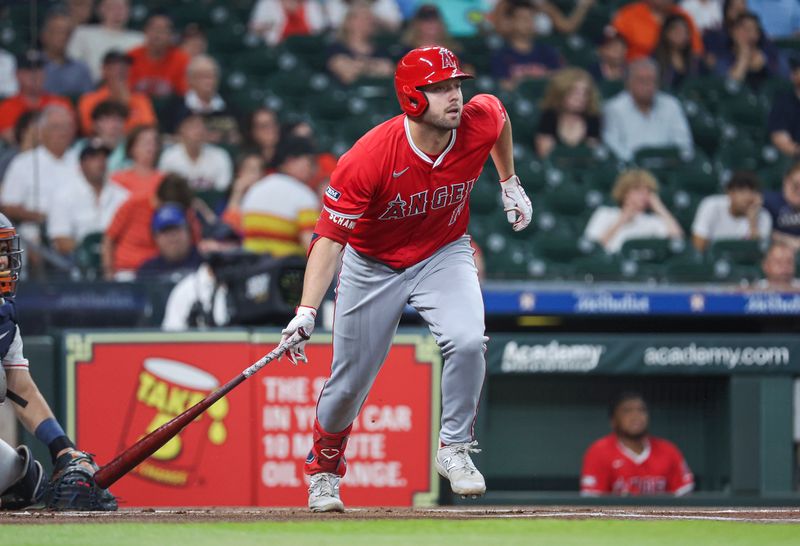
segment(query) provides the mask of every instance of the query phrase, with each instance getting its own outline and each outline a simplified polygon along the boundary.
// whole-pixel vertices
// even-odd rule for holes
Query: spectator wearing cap
[[[340,28],[343,23],[349,8],[355,3],[361,1],[368,5],[372,12],[379,29],[385,32],[394,32],[398,31],[402,23],[402,15],[396,0],[358,0],[327,0],[325,3],[325,10],[331,27],[336,29]]]
[[[765,276],[755,284],[755,290],[777,292],[800,292],[800,279],[796,279],[796,248],[780,242],[774,242],[767,251],[760,266]]]
[[[784,175],[781,191],[764,191],[764,207],[770,215],[772,220],[772,240],[792,247],[795,251],[800,250],[800,162],[795,162]]]
[[[768,118],[767,127],[771,143],[784,155],[796,159],[800,158],[800,56],[795,55],[789,58],[789,64],[791,68],[790,77],[792,89],[777,93]]]
[[[224,191],[228,188],[231,182],[233,173],[232,163],[229,155],[223,148],[209,143],[207,131],[204,119],[200,114],[190,113],[178,124],[178,142],[167,148],[162,155],[159,164],[159,170],[166,172],[171,172],[179,174],[187,179],[191,188],[195,191],[205,191],[209,190]]]
[[[323,7],[318,0],[259,0],[254,6],[249,23],[249,29],[251,33],[262,37],[267,45],[276,45],[289,36],[305,36],[318,34],[326,28],[327,22]]]
[[[157,169],[157,162],[161,149],[161,139],[157,128],[149,125],[139,125],[132,130],[125,145],[125,151],[126,161],[130,164],[128,168],[112,172],[111,176],[112,180],[134,194],[154,195],[165,174]]]
[[[48,234],[56,251],[68,257],[88,234],[104,232],[117,210],[129,197],[129,192],[107,179],[107,161],[111,151],[100,139],[92,139],[86,142],[80,153],[80,171],[70,184],[65,184],[59,187],[48,215],[47,224]]]
[[[202,262],[200,254],[192,238],[185,212],[179,204],[165,203],[153,214],[152,225],[153,236],[159,255],[144,262],[137,271],[137,278],[163,276],[169,277],[182,276],[198,268]]]
[[[534,9],[531,3],[516,1],[509,3],[506,16],[510,22],[508,34],[504,45],[491,56],[492,74],[495,79],[499,80],[503,88],[510,91],[515,89],[522,80],[543,78],[547,77],[554,71],[562,67],[563,61],[558,51],[547,44],[536,41],[536,37],[534,25]]]
[[[267,253],[277,257],[292,255],[305,256],[318,218],[320,205],[315,192],[309,185],[313,180],[316,169],[316,155],[312,141],[306,138],[290,136],[281,142],[275,162],[277,172],[268,175],[253,185],[246,193],[241,204],[242,224],[244,235],[244,248],[257,253]]]
[[[145,40],[144,44],[129,51],[128,55],[132,58],[132,63],[129,78],[129,85],[133,91],[143,93],[153,98],[164,98],[174,95],[183,96],[187,89],[186,71],[189,60],[189,56],[173,43],[173,25],[171,20],[165,12],[156,11],[151,13],[146,20],[144,28]]]
[[[79,101],[78,108],[82,130],[84,134],[92,134],[93,130],[91,116],[94,109],[99,103],[108,100],[112,100],[120,103],[127,107],[128,115],[125,126],[126,132],[138,125],[153,125],[157,123],[151,100],[148,96],[141,93],[131,92],[128,86],[128,78],[131,61],[129,57],[117,51],[108,51],[103,60],[103,74],[102,85],[95,91],[83,95]]]
[[[627,41],[611,26],[607,26],[597,42],[596,50],[598,60],[587,69],[597,83],[608,82],[621,82],[625,79],[627,68]]]
[[[416,48],[437,45],[446,47],[455,52],[459,52],[461,48],[460,44],[449,35],[441,14],[436,6],[429,4],[422,4],[410,20],[402,38],[403,44],[408,51]]]
[[[190,114],[198,114],[202,116],[206,124],[207,134],[209,142],[216,144],[238,145],[241,140],[237,119],[218,91],[219,85],[219,66],[213,58],[207,55],[202,54],[193,57],[187,68],[187,78],[189,87],[185,96],[179,99],[177,104],[173,110],[175,116],[166,132],[174,133],[177,127],[177,122]]]
[[[685,156],[689,157],[693,156],[693,141],[688,122],[680,103],[676,98],[658,90],[658,66],[650,59],[640,59],[631,63],[626,80],[626,89],[605,103],[603,114],[603,141],[621,160],[630,161],[638,149],[648,147],[678,147]]]
[[[55,10],[48,13],[44,23],[41,35],[44,56],[46,60],[44,67],[44,88],[49,93],[71,97],[77,97],[93,89],[93,79],[87,65],[84,62],[70,58],[67,53],[67,45],[73,28],[67,12],[62,10]]]
[[[642,0],[630,3],[619,9],[612,20],[612,24],[628,43],[628,57],[629,61],[650,55],[657,45],[662,25],[666,18],[671,15],[682,15],[687,18],[690,30],[692,49],[695,54],[702,55],[703,51],[703,44],[701,36],[690,16],[672,0]]]
[[[14,56],[4,49],[0,48],[0,98],[12,96],[18,92],[18,86],[16,78],[16,61]]]
[[[81,25],[76,28],[67,47],[69,57],[87,63],[95,82],[101,77],[104,58],[109,51],[126,51],[141,44],[145,38],[141,32],[131,30],[127,28],[130,12],[129,0],[101,0],[98,7],[98,12],[100,20],[100,24]]]
[[[200,224],[192,208],[193,194],[186,180],[178,175],[171,174],[164,177],[154,194],[140,193],[132,196],[120,206],[104,234],[102,246],[102,261],[104,274],[107,279],[125,280],[133,278],[137,270],[148,260],[157,256],[158,250],[153,235],[152,227],[153,215],[163,204],[170,203],[179,205],[186,214],[193,241],[200,241]]]
[[[162,323],[162,329],[168,331],[181,331],[191,328],[203,328],[227,326],[230,320],[228,305],[228,289],[226,284],[217,279],[211,264],[240,254],[241,240],[235,231],[220,223],[199,245],[203,263],[193,272],[183,278],[175,285],[168,298]]]
[[[45,59],[38,50],[29,50],[16,57],[16,73],[19,90],[17,94],[0,102],[0,136],[7,142],[13,142],[13,129],[20,115],[31,110],[40,110],[51,104],[58,104],[72,114],[72,107],[69,101],[63,97],[47,93],[44,88],[44,69]]]
[[[725,239],[754,240],[768,240],[770,236],[772,221],[768,212],[762,208],[763,199],[759,189],[759,182],[756,174],[748,171],[740,171],[733,174],[727,184],[725,194],[708,196],[699,203],[692,226],[692,241],[695,248],[703,253],[713,241]]]

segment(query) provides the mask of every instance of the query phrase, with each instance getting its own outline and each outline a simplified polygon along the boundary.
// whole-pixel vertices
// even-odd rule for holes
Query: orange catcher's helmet
[[[462,71],[459,60],[453,52],[446,48],[437,46],[414,49],[408,53],[399,61],[395,74],[395,89],[402,110],[408,115],[414,117],[422,115],[429,105],[424,93],[418,88],[454,78],[463,79],[473,78],[473,76]]]
[[[4,214],[0,213],[0,258],[6,258],[5,264],[0,262],[0,296],[5,297],[12,297],[15,295],[17,282],[22,264],[20,243],[18,235],[15,228],[11,222]]]

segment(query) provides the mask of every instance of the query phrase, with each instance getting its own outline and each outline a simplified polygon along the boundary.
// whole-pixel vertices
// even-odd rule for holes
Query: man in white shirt
[[[97,25],[82,25],[76,28],[67,47],[67,53],[69,57],[82,61],[88,65],[95,82],[100,79],[102,61],[105,54],[112,50],[127,51],[142,44],[145,36],[140,32],[126,29],[129,17],[130,9],[128,0],[101,0],[98,9],[101,23]]]
[[[0,192],[0,207],[4,213],[18,225],[18,232],[26,240],[37,244],[41,242],[40,225],[47,221],[47,213],[51,210],[56,191],[61,187],[71,185],[78,176],[77,163],[74,153],[68,152],[74,138],[76,129],[74,117],[67,109],[59,105],[50,105],[43,110],[38,121],[40,145],[31,150],[21,153],[13,159],[5,175]]]
[[[688,122],[678,100],[667,94],[658,91],[658,68],[653,60],[646,58],[632,62],[629,68],[625,90],[606,103],[603,114],[603,141],[621,160],[630,161],[638,149],[649,147],[663,147],[676,146],[687,157],[693,156],[693,141]]]
[[[223,148],[208,143],[208,136],[204,118],[198,113],[189,112],[183,120],[178,125],[179,142],[166,149],[162,155],[159,164],[159,170],[178,174],[186,178],[191,188],[195,191],[206,191],[210,190],[223,191],[229,187],[232,179],[233,169],[231,160],[227,152]]]
[[[315,35],[324,30],[327,24],[323,7],[318,0],[259,0],[254,6],[249,23],[249,29],[251,33],[261,36],[267,45],[276,45],[283,40],[287,24],[291,19],[303,21],[308,30],[308,34]]]
[[[709,196],[703,199],[698,207],[692,227],[692,242],[696,249],[702,252],[706,250],[711,242],[720,239],[730,239],[769,240],[772,224],[770,214],[762,207],[763,199],[760,193],[758,179],[754,172],[740,171],[733,174],[726,187],[726,194]]]
[[[16,62],[15,57],[4,49],[0,49],[0,97],[10,97],[16,95],[18,91],[18,85],[16,77]]]
[[[396,0],[370,0],[369,3],[373,14],[377,23],[384,31],[391,32],[397,31],[402,23],[403,19],[398,4]],[[353,4],[352,0],[327,0],[325,3],[325,8],[331,27],[335,29],[339,29],[351,4]]]
[[[721,0],[683,0],[679,6],[690,15],[697,29],[701,32],[710,29],[717,29],[721,27],[722,23],[722,4]]]
[[[119,207],[129,196],[129,192],[120,186],[107,180],[107,159],[111,152],[100,140],[94,139],[87,142],[80,154],[80,173],[71,184],[60,187],[49,213],[47,222],[48,234],[56,251],[65,256],[71,255],[79,243],[90,233],[104,232]]]

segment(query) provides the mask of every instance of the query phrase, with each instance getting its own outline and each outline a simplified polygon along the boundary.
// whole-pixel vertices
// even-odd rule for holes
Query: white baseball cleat
[[[476,448],[477,442],[454,444],[439,448],[435,462],[438,473],[450,481],[452,491],[464,497],[469,496],[475,498],[485,493],[486,487],[484,478],[475,466],[469,454],[471,452],[481,452]]]
[[[312,512],[344,512],[344,505],[339,496],[339,487],[340,477],[332,473],[319,473],[310,476],[309,495],[308,505]]]

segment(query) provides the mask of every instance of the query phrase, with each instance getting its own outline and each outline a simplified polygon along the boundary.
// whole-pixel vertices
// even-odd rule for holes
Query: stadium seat
[[[294,55],[310,68],[317,71],[321,71],[325,70],[327,58],[326,51],[330,43],[330,39],[328,35],[323,34],[316,36],[289,36],[282,42],[281,47]]]
[[[655,263],[664,263],[673,255],[673,243],[670,239],[658,238],[638,238],[636,239],[630,239],[624,242],[620,251],[620,256],[624,259],[636,262]]]
[[[736,170],[749,170],[753,171],[758,168],[759,160],[759,146],[750,138],[737,132],[735,138],[728,138],[723,141],[716,157],[718,163],[721,169]]]
[[[663,178],[663,181],[676,190],[682,190],[699,195],[711,195],[722,191],[719,179],[710,162],[706,161],[699,161],[690,163],[673,170]]]
[[[755,240],[723,239],[712,241],[708,251],[709,259],[713,261],[725,260],[734,265],[751,266],[757,266],[761,261],[763,254],[763,245],[761,241]]]
[[[673,146],[666,146],[664,147],[648,147],[638,149],[634,154],[634,163],[641,168],[653,171],[666,170],[674,168],[682,164],[684,160],[680,149]]]
[[[600,251],[595,243],[584,239],[554,234],[543,237],[537,237],[531,243],[532,256],[547,262],[552,262],[562,264],[568,264],[577,259],[597,254]]]
[[[600,82],[598,86],[601,96],[606,100],[618,94],[624,90],[624,81],[604,81]]]
[[[484,250],[487,273],[494,278],[513,279],[525,279],[528,275],[528,256],[522,245],[505,245],[501,248],[493,251],[490,244]]]
[[[539,201],[542,207],[555,213],[562,216],[573,217],[579,217],[587,211],[586,194],[585,189],[574,183],[567,182],[561,184],[554,189],[543,194],[539,197]]]
[[[76,264],[84,274],[92,279],[100,273],[101,265],[101,247],[103,236],[103,232],[96,232],[87,234],[77,247],[74,254]]]
[[[622,267],[622,262],[619,257],[606,255],[598,255],[594,256],[589,256],[577,259],[572,262],[573,271],[577,279],[587,282],[614,281],[621,280],[623,276]]]
[[[593,148],[586,145],[581,145],[573,147],[562,145],[556,145],[548,157],[548,162],[555,167],[563,170],[574,169],[590,169],[599,162]]]
[[[471,193],[470,200],[470,210],[480,215],[496,212],[501,213],[501,205],[499,201],[500,195],[499,187],[496,180],[489,176],[481,176],[474,186]]]
[[[708,156],[713,156],[718,148],[720,137],[718,124],[714,115],[700,104],[692,100],[687,99],[683,103],[692,134],[695,145],[704,151]]]

